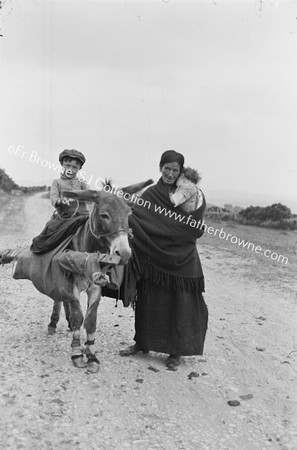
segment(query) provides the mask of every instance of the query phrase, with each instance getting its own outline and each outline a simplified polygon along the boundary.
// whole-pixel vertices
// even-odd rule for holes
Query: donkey
[[[92,263],[97,273],[102,272],[102,260],[100,266],[100,254],[109,254],[112,259],[108,259],[104,266],[108,269],[116,264],[125,265],[129,260],[131,253],[128,239],[130,235],[128,217],[131,212],[130,206],[122,197],[128,200],[130,195],[151,184],[152,180],[129,186],[117,191],[115,190],[113,194],[102,191],[89,190],[81,191],[64,191],[62,195],[80,201],[90,201],[94,204],[88,220],[77,231],[68,243],[66,252],[70,252],[70,259],[75,260],[76,257],[87,259],[84,255],[91,253],[99,252],[96,266],[94,257]],[[73,332],[71,347],[72,351],[71,358],[74,366],[79,368],[86,367],[88,371],[94,373],[98,372],[100,363],[95,354],[95,335],[97,319],[97,311],[101,297],[102,283],[89,273],[84,270],[75,270],[71,277],[64,282],[54,286],[55,296],[50,291],[45,293],[56,301],[58,291],[59,297],[69,303],[70,311],[70,321]],[[38,273],[42,255],[34,255],[26,248],[24,253],[20,252],[12,253],[12,259],[2,260],[4,263],[16,259],[16,269],[27,251],[26,267],[32,259]],[[81,347],[80,336],[80,330],[83,323],[87,334],[87,341],[85,345],[85,352],[87,359],[87,364],[84,360],[84,353]],[[80,302],[80,295],[81,291],[86,291],[88,298],[86,315],[84,320]],[[37,283],[33,276],[19,277],[14,278],[29,278],[39,290],[38,281],[43,275],[40,271],[37,275]],[[106,270],[102,277],[105,278]]]

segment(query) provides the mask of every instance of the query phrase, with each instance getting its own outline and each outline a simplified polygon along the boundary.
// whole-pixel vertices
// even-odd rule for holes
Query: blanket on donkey
[[[26,279],[31,280],[36,289],[56,301],[66,301],[72,293],[72,277],[67,274],[61,267],[58,261],[59,257],[69,244],[73,236],[68,236],[64,241],[59,244],[56,248],[45,254],[37,255],[31,252],[29,247],[22,249],[18,255],[17,260],[14,267],[13,276],[14,279]]]
[[[33,253],[38,254],[42,254],[47,253],[56,248],[59,244],[63,244],[64,241],[70,236],[72,237],[75,233],[81,226],[85,224],[89,217],[88,215],[78,215],[74,217],[66,218],[62,219],[57,216],[53,216],[46,224],[45,227],[40,234],[33,239],[30,249]]]
[[[31,252],[29,247],[24,248],[19,251],[13,274],[14,279],[29,279],[37,289],[43,294],[47,295],[55,301],[65,301],[70,300],[73,295],[73,274],[78,274],[86,276],[89,280],[97,285],[106,286],[107,291],[114,292],[111,296],[117,298],[119,289],[123,279],[123,274],[124,270],[123,266],[116,265],[119,261],[120,257],[116,255],[93,253],[81,252],[69,250],[68,248],[73,236],[69,236],[63,242],[50,252],[38,255]],[[108,275],[104,272],[104,267],[108,269]]]

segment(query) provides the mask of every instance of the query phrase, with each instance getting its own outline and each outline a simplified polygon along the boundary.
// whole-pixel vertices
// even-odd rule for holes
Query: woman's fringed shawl
[[[141,279],[157,285],[161,285],[169,289],[185,291],[204,292],[204,280],[202,268],[196,247],[196,239],[203,235],[202,220],[206,204],[204,199],[200,208],[190,214],[185,213],[178,207],[174,207],[169,198],[170,186],[163,183],[161,178],[157,184],[147,189],[141,197],[142,201],[135,202],[132,208],[133,213],[129,218],[129,224],[132,228],[134,237],[131,242],[132,252],[132,258],[129,260],[125,278],[124,299],[124,305],[133,304],[135,299],[137,281]]]

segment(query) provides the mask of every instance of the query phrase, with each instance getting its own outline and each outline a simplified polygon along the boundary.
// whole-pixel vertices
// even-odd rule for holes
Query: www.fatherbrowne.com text
[[[253,244],[253,243],[231,234],[224,231],[223,227],[219,229],[209,226],[202,220],[197,221],[190,215],[183,215],[159,205],[154,204],[154,212],[156,213],[163,214],[171,219],[176,220],[193,228],[200,229],[204,228],[205,232],[211,235],[218,236],[220,239],[228,241],[245,249],[253,251],[257,254],[263,255],[265,257],[286,264],[288,263],[288,258],[268,249],[264,250],[261,246]],[[135,194],[131,196],[120,189],[116,186],[109,186],[107,185],[103,187],[104,191],[112,193],[133,203],[151,210],[151,202],[140,197]]]
[[[257,254],[263,255],[264,257],[269,258],[274,261],[280,262],[283,264],[288,264],[288,258],[284,256],[272,251],[268,249],[263,249],[260,245],[256,245],[253,243],[231,234],[224,231],[223,227],[219,229],[209,226],[202,220],[196,221],[191,215],[187,216],[180,214],[163,207],[156,205],[154,205],[155,212],[161,214],[185,224],[193,228],[200,229],[204,228],[207,233],[214,236],[218,236],[220,239],[228,241],[241,247],[245,249],[253,251]]]

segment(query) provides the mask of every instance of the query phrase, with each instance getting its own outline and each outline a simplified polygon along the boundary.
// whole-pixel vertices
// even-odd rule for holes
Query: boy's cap
[[[82,164],[82,165],[84,164],[86,160],[83,154],[80,152],[76,150],[72,149],[71,150],[65,149],[64,151],[60,153],[59,157],[59,161],[62,165],[62,161],[64,157],[68,157],[78,159]]]

